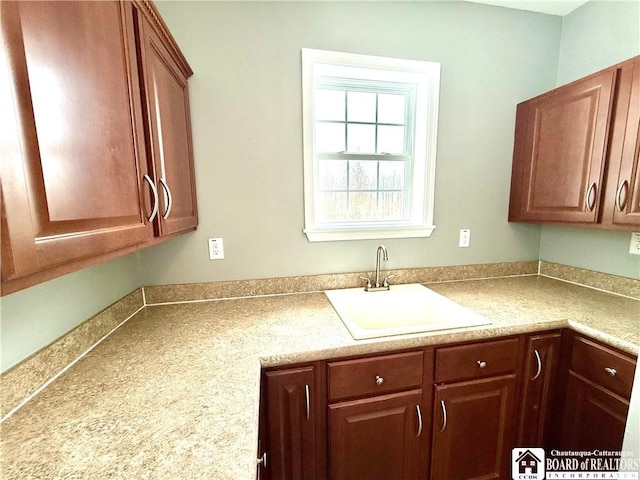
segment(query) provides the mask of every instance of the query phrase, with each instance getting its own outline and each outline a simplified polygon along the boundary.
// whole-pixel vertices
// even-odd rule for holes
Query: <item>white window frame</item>
[[[429,237],[436,227],[433,223],[434,208],[436,153],[440,69],[440,63],[362,55],[311,49],[302,49],[302,77],[305,227],[303,231],[310,242],[367,239]],[[410,83],[415,85],[415,101],[413,137],[413,159],[411,185],[407,187],[410,193],[410,212],[404,221],[372,221],[316,222],[315,205],[318,192],[318,163],[315,155],[313,98],[314,99],[314,75],[340,74],[348,71],[343,78]]]

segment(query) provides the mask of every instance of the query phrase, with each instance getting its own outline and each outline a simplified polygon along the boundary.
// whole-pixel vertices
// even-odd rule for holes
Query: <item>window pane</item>
[[[378,101],[378,123],[390,123],[405,124],[405,95],[389,94],[379,94]]]
[[[315,100],[314,109],[317,120],[327,120],[344,121],[345,113],[345,90],[315,89]]]
[[[375,218],[376,204],[376,200],[377,192],[354,192],[349,194],[349,218],[353,220],[371,220]]]
[[[405,162],[397,161],[381,161],[379,167],[379,173],[380,177],[379,186],[379,190],[400,190],[404,189],[405,169]]]
[[[349,190],[375,190],[377,187],[377,161],[366,161],[354,160],[349,162]]]
[[[342,221],[347,219],[347,192],[325,192],[319,194],[318,198],[319,202],[316,214],[320,222]]]
[[[376,94],[367,92],[357,92],[349,91],[347,94],[347,109],[348,121],[353,122],[376,122]]]
[[[399,220],[403,219],[403,194],[400,192],[379,192],[379,200],[378,217],[382,220]]]
[[[378,126],[378,140],[377,153],[404,154],[405,152],[405,127],[391,126],[382,126]]]
[[[345,151],[345,144],[344,123],[331,123],[317,122],[316,125],[315,137],[316,145],[316,151],[321,152],[340,152]]]
[[[348,124],[347,129],[348,142],[347,151],[351,153],[375,153],[375,125]]]
[[[322,190],[347,190],[347,160],[321,160],[319,163],[319,188]]]

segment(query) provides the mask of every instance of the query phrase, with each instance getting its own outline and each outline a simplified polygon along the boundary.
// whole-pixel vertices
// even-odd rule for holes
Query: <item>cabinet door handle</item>
[[[158,193],[156,187],[154,183],[147,173],[143,176],[145,180],[149,185],[152,192],[154,201],[153,200],[153,205],[151,214],[148,218],[148,222],[152,222],[156,216],[158,212]]]
[[[173,202],[171,192],[168,185],[162,177],[159,178],[160,182],[163,188],[165,200],[165,204],[166,206],[165,211],[163,215],[163,219],[167,219],[171,211]]]
[[[486,368],[487,364],[485,361],[480,361],[480,360],[476,362],[479,368],[483,369]]]
[[[615,199],[616,207],[619,212],[622,212],[626,206],[628,193],[628,183],[625,179],[619,186],[617,190]],[[625,198],[623,203],[622,199],[622,194],[623,188],[625,191]]]
[[[613,368],[606,367],[604,369],[607,374],[612,377],[615,377],[617,373],[617,370]]]
[[[542,370],[542,365],[541,358],[537,349],[534,349],[534,354],[536,359],[537,365],[537,369],[536,374],[531,378],[531,382],[537,379],[540,375]]]
[[[441,400],[440,405],[441,405],[442,417],[442,426],[440,430],[440,432],[444,432],[445,429],[447,425],[447,413],[446,406],[444,400]]]
[[[421,433],[422,433],[423,425],[422,416],[420,406],[416,404],[416,408],[418,423],[418,430],[416,436],[416,437],[420,437]]]
[[[261,465],[266,468],[267,464],[267,453],[265,452],[263,452],[262,456],[257,459],[256,461],[257,465]]]
[[[375,379],[376,379],[375,381],[376,385],[381,386],[384,382],[384,378],[380,376],[376,376]]]
[[[310,416],[310,389],[308,384],[306,384],[305,387],[305,392],[306,412],[306,420],[309,420]]]
[[[596,189],[597,187],[595,182],[593,182],[588,189],[585,195],[585,206],[587,211],[593,211],[594,207],[595,207],[597,194]]]

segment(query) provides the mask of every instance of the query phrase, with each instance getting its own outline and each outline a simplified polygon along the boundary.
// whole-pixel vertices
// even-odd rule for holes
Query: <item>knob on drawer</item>
[[[484,361],[477,361],[477,363],[478,367],[482,369],[486,367],[487,365],[488,364]]]
[[[616,376],[617,372],[616,369],[607,367],[605,367],[604,370],[608,375],[612,377]]]
[[[376,376],[376,381],[375,379],[376,384],[380,386],[381,385],[384,383],[384,378],[380,376]]]

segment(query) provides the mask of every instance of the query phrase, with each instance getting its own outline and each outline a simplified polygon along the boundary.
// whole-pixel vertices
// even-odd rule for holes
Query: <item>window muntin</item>
[[[439,76],[439,64],[303,49],[303,118],[305,169],[305,231],[310,241],[368,238],[429,236],[433,228],[433,193]]]

